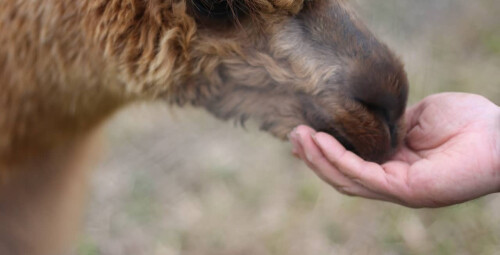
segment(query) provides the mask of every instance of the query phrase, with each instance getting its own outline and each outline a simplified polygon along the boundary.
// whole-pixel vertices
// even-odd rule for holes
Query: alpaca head
[[[197,25],[190,51],[190,63],[195,74],[187,79],[186,85],[196,88],[189,102],[205,107],[216,116],[224,119],[235,118],[243,120],[252,118],[258,121],[262,128],[281,138],[285,137],[292,128],[300,124],[310,125],[314,129],[332,134],[346,147],[368,160],[382,161],[395,149],[404,135],[402,118],[406,106],[408,83],[403,66],[387,47],[376,39],[341,0],[268,0],[262,1],[244,0],[188,0],[186,10]]]
[[[240,120],[255,119],[265,130],[282,139],[297,125],[304,124],[333,135],[347,148],[368,160],[383,162],[397,146],[404,136],[403,119],[409,85],[402,64],[385,45],[376,39],[347,5],[345,0],[173,0],[166,1],[135,2],[134,17],[149,28],[148,33],[141,31],[134,32],[134,26],[124,29],[134,35],[132,45],[140,45],[141,49],[134,51],[119,50],[128,54],[122,61],[133,61],[129,69],[137,74],[144,70],[143,89],[148,89],[172,103],[182,105],[187,103],[205,108],[219,118]],[[149,55],[156,56],[155,61],[142,61]],[[141,69],[141,62],[150,63],[147,68]],[[169,84],[168,87],[154,86],[154,84]],[[169,77],[160,76],[167,72]]]

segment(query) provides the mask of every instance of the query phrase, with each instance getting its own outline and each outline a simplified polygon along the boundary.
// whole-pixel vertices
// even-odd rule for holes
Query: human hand
[[[290,133],[290,140],[294,147],[294,154],[301,158],[321,178],[340,192],[344,194],[392,202],[411,207],[439,207],[464,202],[488,194],[500,191],[500,108],[483,97],[477,95],[460,93],[445,93],[429,96],[406,111],[407,134],[404,142],[389,161],[381,165],[365,161],[345,148],[331,136],[325,133],[319,133],[306,126],[299,126]]]

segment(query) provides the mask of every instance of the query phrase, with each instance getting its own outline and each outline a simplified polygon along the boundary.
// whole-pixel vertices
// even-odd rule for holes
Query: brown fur
[[[80,0],[5,0],[0,2],[0,179],[0,209],[9,207],[19,198],[9,195],[21,186],[34,192],[27,177],[40,171],[46,176],[59,176],[72,162],[62,163],[64,159],[77,157],[78,147],[116,110],[133,101],[159,99],[177,105],[191,104],[205,108],[220,118],[245,120],[250,117],[261,123],[262,128],[283,139],[294,126],[305,123],[334,135],[347,147],[369,160],[381,161],[389,155],[401,139],[402,119],[407,97],[407,79],[401,63],[389,50],[372,35],[347,6],[344,0],[234,0],[227,2],[231,14],[221,18],[203,11],[204,7],[216,3],[221,4],[221,0]],[[34,240],[26,241],[19,234],[6,238],[15,227],[0,231],[0,246],[9,240],[11,247],[23,247],[24,243],[33,243],[33,251],[41,251]],[[62,181],[60,185],[40,185],[40,189],[64,189]],[[23,202],[36,204],[36,198],[25,195]],[[8,218],[0,213],[0,225]],[[18,183],[16,188],[8,183]]]

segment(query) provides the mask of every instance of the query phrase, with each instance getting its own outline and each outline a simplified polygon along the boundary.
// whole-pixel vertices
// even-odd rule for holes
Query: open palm
[[[341,192],[345,194],[393,202],[412,207],[437,207],[459,203],[491,193],[500,191],[500,108],[486,99],[478,95],[457,93],[446,93],[429,96],[406,112],[407,132],[404,144],[400,147],[391,160],[381,165],[365,161],[345,148],[330,135],[316,132],[307,126],[299,126],[290,135],[290,140],[294,145],[294,153],[304,160],[320,177]]]

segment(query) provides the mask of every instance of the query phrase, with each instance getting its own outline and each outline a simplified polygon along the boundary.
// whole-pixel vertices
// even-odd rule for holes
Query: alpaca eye
[[[237,20],[245,11],[245,6],[242,0],[191,0],[193,10],[198,17],[208,18],[220,20]]]

